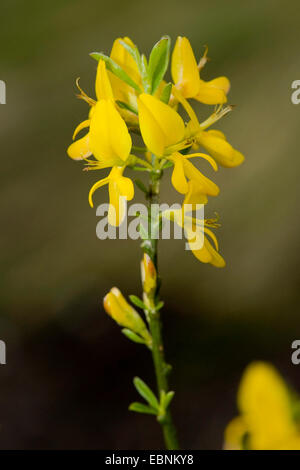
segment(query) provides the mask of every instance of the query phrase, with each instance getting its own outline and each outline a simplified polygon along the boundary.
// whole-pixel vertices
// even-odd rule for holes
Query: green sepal
[[[135,377],[133,381],[135,387],[139,394],[147,401],[150,406],[156,410],[160,409],[159,408],[159,403],[157,399],[154,394],[145,382],[138,377]]]
[[[129,295],[129,298],[132,303],[136,306],[144,310],[145,308],[146,310],[146,307],[143,301],[138,297],[134,295]]]
[[[170,103],[169,102],[170,97],[172,89],[172,83],[167,83],[169,84],[166,84],[161,94],[160,99],[160,100],[166,104]]]
[[[130,404],[129,409],[130,411],[134,411],[135,412],[149,414],[153,415],[157,415],[157,410],[149,406],[142,403],[136,402],[134,402]]]
[[[146,344],[144,339],[142,338],[131,330],[126,328],[125,328],[121,330],[124,335],[129,339],[134,342],[140,344]]]
[[[98,61],[102,59],[105,61],[107,68],[110,71],[126,83],[133,88],[139,93],[141,93],[141,89],[140,88],[127,74],[118,64],[109,57],[102,53],[98,52],[89,53],[91,57]]]
[[[164,36],[155,44],[150,54],[148,70],[149,76],[151,78],[152,88],[152,94],[154,94],[162,80],[165,74],[168,67],[169,60],[170,54],[170,47],[171,41],[169,36]]]

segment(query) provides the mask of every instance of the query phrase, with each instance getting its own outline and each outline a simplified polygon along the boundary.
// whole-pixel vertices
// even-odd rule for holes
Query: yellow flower
[[[93,154],[96,161],[87,160],[89,164],[88,169],[100,169],[113,167],[108,177],[102,179],[93,185],[89,194],[89,204],[93,207],[92,197],[96,189],[108,183],[109,189],[110,205],[108,215],[108,220],[111,225],[118,226],[124,218],[126,207],[126,200],[131,200],[134,195],[134,188],[131,180],[123,176],[124,169],[132,147],[132,141],[125,122],[116,108],[114,101],[114,97],[106,69],[104,60],[100,60],[98,66],[95,86],[96,90],[97,101],[92,106],[89,115],[89,119],[84,121],[78,125],[74,133],[73,140],[82,129],[89,127],[88,133],[82,138],[74,142],[68,149],[68,153],[70,157],[77,160],[86,158]]]
[[[210,105],[226,103],[227,99],[226,95],[229,91],[230,87],[230,81],[225,77],[219,77],[210,81],[203,81],[200,77],[201,60],[200,63],[200,67],[198,67],[192,48],[188,39],[184,37],[178,36],[173,52],[171,68],[172,77],[176,87],[182,94],[186,98],[194,98],[202,103]],[[206,61],[206,55],[202,61],[202,63]]]
[[[173,92],[188,114],[191,120],[189,122],[186,127],[186,139],[192,139],[193,143],[193,148],[197,148],[201,145],[222,167],[234,167],[240,165],[244,160],[244,155],[240,152],[232,147],[226,139],[225,134],[218,130],[212,130],[206,131],[206,129],[216,122],[222,117],[231,111],[231,107],[222,108],[221,107],[204,121],[200,124],[194,111],[186,99],[173,86]]]
[[[188,180],[196,182],[199,189],[203,194],[214,196],[218,195],[219,189],[215,184],[207,178],[195,167],[189,161],[190,158],[199,157],[206,159],[212,166],[217,171],[217,166],[212,158],[202,153],[198,153],[187,155],[182,155],[179,151],[192,144],[186,142],[186,131],[184,123],[179,114],[172,108],[155,97],[144,93],[138,97],[139,120],[141,133],[147,148],[159,158],[169,160],[174,164],[174,168],[172,176],[172,183],[176,190],[184,195],[189,192]]]
[[[230,422],[225,431],[225,449],[231,449],[270,450],[300,450],[300,433],[299,428],[293,418],[292,411],[292,402],[289,390],[280,376],[272,365],[262,362],[254,362],[245,371],[240,384],[238,394],[238,407],[241,415]]]
[[[185,204],[182,209],[163,211],[162,216],[176,223],[185,230],[185,236],[188,242],[190,249],[198,260],[204,263],[208,263],[216,267],[225,267],[225,261],[219,253],[219,247],[216,237],[209,227],[217,227],[215,220],[207,219],[203,219],[201,220],[187,215]],[[209,238],[210,238],[213,243],[210,242]]]
[[[138,313],[126,300],[120,291],[120,290],[115,287],[110,290],[110,291],[105,297],[103,302],[105,310],[108,314],[110,316],[121,326],[129,329],[143,338],[148,345],[151,345],[152,339],[150,334],[144,322]]]
[[[104,60],[100,60],[98,64],[96,77],[95,88],[97,100],[113,100],[113,94],[111,86],[108,77]],[[82,160],[87,158],[92,155],[93,152],[91,147],[90,132],[88,132],[85,136],[79,139],[70,145],[67,152],[70,157],[75,160]],[[95,110],[95,106],[97,102],[86,96],[81,89],[81,97],[87,101],[92,106],[89,113],[89,119],[86,120],[80,123],[76,128],[73,135],[73,140],[82,129],[90,127],[91,121]]]

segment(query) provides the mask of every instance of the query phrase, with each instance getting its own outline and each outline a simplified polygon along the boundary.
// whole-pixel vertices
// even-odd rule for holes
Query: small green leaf
[[[148,194],[148,190],[142,181],[138,180],[135,180],[135,183],[138,188],[143,192],[146,194]]]
[[[171,41],[168,36],[164,36],[155,44],[150,54],[148,70],[149,75],[151,79],[152,85],[152,94],[154,94],[163,78],[166,72],[168,66],[170,53],[170,45]]]
[[[145,309],[146,308],[145,305],[142,300],[138,297],[134,295],[130,295],[129,298],[134,305],[142,309]]]
[[[132,331],[128,329],[125,328],[121,330],[122,332],[127,338],[136,343],[143,344],[145,344],[145,342],[142,338]]]
[[[161,94],[160,99],[162,101],[167,104],[169,103],[169,101],[172,89],[172,83],[167,83],[169,84],[166,84]]]
[[[119,78],[125,82],[133,88],[140,93],[141,93],[141,91],[139,87],[127,74],[120,66],[109,57],[102,53],[96,52],[90,53],[91,57],[98,61],[102,58],[105,62],[108,70],[109,70],[113,73]]]
[[[162,302],[161,300],[155,307],[155,308],[158,312],[162,307],[163,309],[164,304],[163,300]]]
[[[150,414],[153,415],[157,415],[157,411],[153,408],[149,406],[142,403],[137,402],[133,402],[129,407],[129,410],[132,411],[140,413]]]
[[[148,402],[150,406],[157,410],[159,409],[159,404],[157,399],[154,394],[144,381],[142,381],[139,377],[135,377],[133,381],[136,389],[141,396]]]
[[[175,392],[173,391],[169,391],[164,397],[164,398],[163,402],[164,400],[163,406],[165,410],[167,409],[171,402],[175,394]]]

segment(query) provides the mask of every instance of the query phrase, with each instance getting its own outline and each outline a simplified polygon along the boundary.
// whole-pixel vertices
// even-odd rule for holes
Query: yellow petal
[[[126,73],[141,87],[142,86],[141,79],[138,67],[135,61],[128,51],[124,47],[120,42],[121,37],[114,41],[110,56],[117,64],[121,66]],[[135,108],[137,107],[137,98],[135,90],[114,74],[110,72],[108,72],[109,77],[115,99],[130,104]],[[123,38],[123,41],[129,45],[134,46],[133,42],[127,37]]]
[[[146,94],[141,94],[139,97],[138,102],[140,126],[142,136],[145,143],[152,153],[158,156],[163,156],[165,148],[175,144],[183,139],[185,131],[184,122],[177,112],[168,105],[159,100],[153,96]]]
[[[131,149],[131,138],[126,125],[124,121],[114,106],[113,102],[110,100],[99,100],[95,106],[95,109],[91,118],[90,129],[90,144],[92,152],[97,159],[101,160],[118,158],[124,161],[127,159]]]
[[[93,185],[89,193],[88,200],[89,198],[89,203],[92,208],[94,207],[92,198],[95,191],[99,188],[109,183],[109,177],[103,178],[105,179],[100,180]]]
[[[197,135],[197,139],[198,143],[204,147],[208,153],[210,153],[215,160],[221,165],[225,167],[234,167],[239,165],[244,161],[244,157],[240,152],[236,150],[224,139],[224,135],[216,135],[216,131],[209,130],[211,131],[203,131]]]
[[[224,446],[225,450],[243,450],[243,440],[248,430],[245,422],[243,418],[239,416],[233,419],[227,426],[225,430],[224,439]]]
[[[222,104],[223,104],[227,102],[227,97],[225,92],[223,89],[212,86],[209,85],[210,82],[206,82],[202,80],[201,81],[198,92],[194,98],[202,103],[209,105]]]
[[[247,424],[250,435],[250,445],[251,449],[277,449],[283,443],[294,437],[296,433],[296,428],[292,420],[291,407],[289,394],[284,382],[273,366],[262,362],[256,362],[249,365],[243,376],[238,393],[238,406]]]
[[[86,120],[80,123],[76,128],[73,134],[72,139],[73,140],[74,140],[78,133],[83,129],[87,127],[89,127],[90,123],[90,119]]]
[[[114,41],[110,56],[117,64],[121,66],[124,70],[137,84],[141,84],[141,79],[138,67],[136,62],[128,51],[124,47],[120,42],[121,39],[127,44],[132,47],[135,46],[131,39],[127,37],[119,38]]]
[[[75,160],[80,160],[84,159],[88,157],[92,154],[90,146],[90,133],[87,134],[82,138],[74,142],[68,147],[67,152],[70,157]]]
[[[114,100],[113,92],[112,89],[108,76],[104,60],[99,60],[97,70],[95,89],[98,102],[101,99],[109,99]]]
[[[119,226],[124,219],[126,212],[126,200],[131,200],[134,195],[134,187],[132,181],[128,178],[122,176],[123,170],[124,172],[124,167],[121,168],[115,167],[111,170],[109,177],[109,193],[110,205],[108,215],[108,220],[111,225],[115,226]]]
[[[187,176],[189,180],[194,180],[198,187],[198,190],[204,194],[212,196],[217,196],[219,193],[219,189],[217,185],[209,179],[202,174],[193,164],[186,159],[185,158],[183,163],[185,176]]]
[[[204,245],[202,249],[198,250],[192,250],[196,258],[200,261],[205,263],[209,263],[216,267],[225,267],[225,261],[223,258],[216,250],[211,244],[207,238],[208,237],[204,237]]]
[[[203,153],[192,153],[194,154],[189,154],[184,156],[184,158],[188,159],[198,157],[205,159],[207,161],[208,161],[215,171],[219,170],[218,169],[218,167],[214,159],[208,155],[207,155]]]
[[[188,182],[188,191],[186,194],[183,205],[184,204],[191,204],[194,210],[196,209],[195,205],[198,204],[206,204],[208,200],[206,195],[199,190],[197,183],[193,180],[192,180]]]
[[[172,160],[174,164],[174,168],[172,174],[171,180],[172,184],[177,191],[182,194],[184,194],[188,192],[188,183],[185,176],[184,171],[183,163],[184,161],[183,157],[179,154],[175,154],[169,159]]]
[[[186,98],[191,98],[197,95],[200,85],[199,73],[196,60],[192,48],[188,39],[184,37],[179,36],[176,41],[172,56],[171,71],[173,80],[177,88],[179,88],[182,94]]]
[[[224,76],[222,76],[206,82],[206,85],[217,88],[222,89],[227,95],[230,90],[230,82],[228,78]]]

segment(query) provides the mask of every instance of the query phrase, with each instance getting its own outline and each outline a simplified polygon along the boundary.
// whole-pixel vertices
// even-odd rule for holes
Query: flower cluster
[[[153,47],[148,60],[130,39],[126,37],[115,40],[109,57],[102,53],[92,53],[91,56],[98,61],[95,89],[96,99],[90,98],[77,84],[80,91],[79,97],[87,102],[90,107],[88,118],[76,127],[73,137],[73,141],[80,131],[87,129],[86,134],[72,143],[68,149],[68,155],[75,160],[85,160],[87,170],[94,170],[110,168],[109,174],[94,184],[89,192],[89,203],[93,208],[93,194],[99,188],[108,184],[110,207],[108,217],[109,223],[116,226],[122,222],[126,208],[126,202],[134,198],[134,185],[131,179],[123,175],[127,166],[135,170],[154,173],[161,177],[163,171],[172,168],[171,182],[176,191],[183,195],[183,211],[185,204],[207,204],[209,196],[214,197],[219,194],[218,186],[194,166],[190,159],[203,158],[217,171],[218,164],[224,167],[234,167],[242,163],[244,157],[240,152],[232,147],[222,132],[210,127],[231,110],[231,106],[226,105],[230,84],[226,77],[220,77],[205,82],[200,75],[207,61],[207,49],[198,64],[187,37],[178,37],[171,57],[171,72],[173,83],[164,81],[164,77],[168,67],[170,52],[170,37],[164,37]],[[222,268],[226,263],[219,253],[216,238],[210,228],[218,225],[208,219],[200,226],[205,234],[203,248],[192,251],[200,261]],[[215,109],[203,122],[199,121],[188,99],[194,99],[206,105],[215,105]],[[133,140],[137,135],[142,137],[144,145],[137,147],[133,145]],[[177,110],[182,110],[188,118],[186,123]],[[197,151],[201,147],[206,153]]]
[[[287,387],[285,383],[274,367],[270,364],[262,362],[255,362],[249,365],[243,375],[239,388],[238,395],[238,407],[241,415],[235,418],[230,422],[225,431],[225,448],[235,450],[249,449],[250,450],[300,450],[300,423],[299,416],[300,404],[299,397]]]

